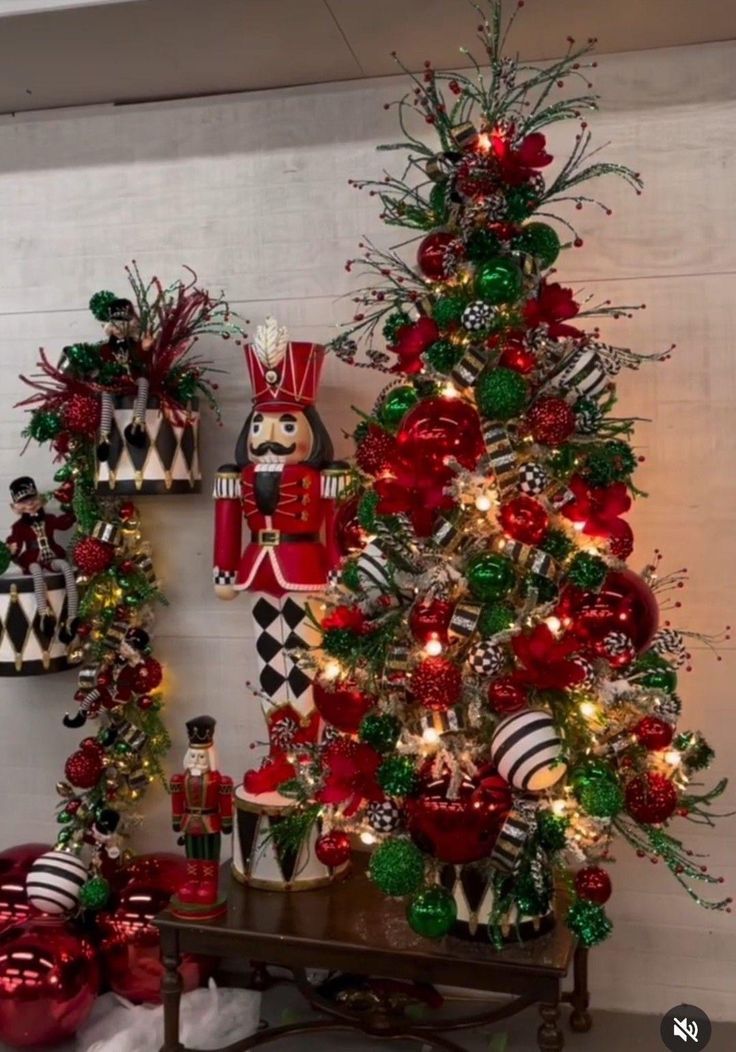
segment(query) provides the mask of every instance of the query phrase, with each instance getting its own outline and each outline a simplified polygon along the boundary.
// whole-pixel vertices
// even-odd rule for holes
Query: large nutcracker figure
[[[222,835],[228,835],[232,829],[232,779],[217,770],[213,744],[216,721],[209,715],[188,720],[186,726],[189,744],[184,760],[184,772],[173,776],[170,783],[172,820],[173,831],[181,833],[187,857],[187,878],[171,901],[171,911],[186,918],[206,919],[220,915],[224,910],[224,899],[218,898],[218,868]]]
[[[254,401],[236,445],[236,462],[220,468],[215,485],[214,583],[217,596],[230,600],[243,591],[251,592],[260,688],[269,735],[269,755],[259,770],[247,771],[242,788],[236,792],[236,806],[248,799],[276,807],[285,800],[276,791],[293,773],[290,756],[320,739],[320,719],[313,706],[310,676],[297,664],[294,648],[317,640],[307,607],[323,591],[329,572],[340,558],[333,537],[334,506],[345,479],[345,468],[334,464],[332,442],[314,406],[325,350],[315,343],[290,341],[285,330],[268,318],[245,350]],[[249,533],[244,547],[241,539],[244,520]]]

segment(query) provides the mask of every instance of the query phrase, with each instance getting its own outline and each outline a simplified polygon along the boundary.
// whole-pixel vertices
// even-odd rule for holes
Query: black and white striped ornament
[[[657,631],[652,640],[651,650],[677,667],[684,665],[687,660],[687,649],[684,639],[680,633],[673,629],[663,628]]]
[[[462,314],[461,323],[464,329],[471,332],[482,331],[488,327],[494,315],[494,311],[490,304],[480,300],[471,303],[466,307]]]
[[[546,470],[540,465],[530,461],[521,465],[518,470],[519,488],[522,493],[532,496],[538,495],[544,491],[550,483],[551,479]]]
[[[44,913],[56,916],[67,916],[75,912],[79,904],[81,889],[88,879],[88,869],[86,864],[76,855],[60,850],[53,850],[42,855],[33,862],[26,879],[26,892],[29,903]]]
[[[610,631],[603,639],[601,643],[602,656],[607,660],[612,667],[618,669],[627,667],[636,659],[637,652],[633,642],[627,634],[617,631]]]
[[[478,676],[488,677],[495,676],[504,668],[506,661],[506,655],[503,648],[484,639],[479,641],[470,648],[467,655],[467,661],[471,668]]]
[[[675,694],[663,694],[656,699],[654,706],[654,714],[659,716],[664,720],[674,726],[678,720],[682,710],[682,700]]]
[[[368,597],[376,597],[391,588],[392,577],[388,559],[380,547],[372,542],[362,551],[357,561],[357,573],[360,581]]]
[[[603,418],[603,412],[596,402],[587,398],[582,398],[574,405],[575,421],[575,428],[578,433],[588,435],[596,434],[600,428]]]
[[[366,815],[371,828],[379,833],[386,834],[399,830],[403,823],[403,815],[402,810],[396,802],[390,798],[383,801],[376,801],[369,804],[366,811]]]
[[[528,813],[518,808],[513,808],[509,813],[499,832],[489,859],[489,866],[506,875],[513,874],[520,862],[526,845],[532,832],[534,825]]]
[[[532,792],[541,792],[556,784],[566,771],[566,764],[561,760],[562,746],[550,713],[539,709],[526,709],[507,717],[498,724],[491,739],[490,758],[501,776],[517,789]]]
[[[606,369],[597,352],[589,346],[574,351],[566,357],[548,378],[544,389],[556,389],[568,400],[574,400],[577,396],[593,399],[600,398],[606,391],[610,381]]]
[[[584,674],[584,678],[575,685],[577,686],[588,686],[592,684],[596,677],[595,669],[591,661],[582,655],[576,654],[569,659],[582,670]]]

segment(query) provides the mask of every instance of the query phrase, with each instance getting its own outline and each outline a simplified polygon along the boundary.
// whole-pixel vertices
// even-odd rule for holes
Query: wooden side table
[[[538,1030],[538,1048],[544,1052],[560,1052],[565,1044],[560,1024],[560,1004],[571,1003],[570,1026],[579,1033],[590,1029],[586,949],[579,947],[561,922],[549,934],[524,945],[512,944],[497,953],[490,945],[447,938],[434,943],[413,934],[406,923],[403,903],[385,898],[366,877],[364,863],[358,862],[351,876],[342,883],[312,891],[291,894],[251,889],[230,880],[227,916],[209,923],[188,922],[164,913],[155,921],[160,930],[165,973],[162,984],[165,1037],[161,1052],[197,1052],[182,1045],[179,1030],[180,978],[178,968],[182,953],[197,953],[279,965],[292,971],[298,986],[320,1019],[269,1028],[228,1046],[219,1052],[242,1052],[278,1038],[299,1033],[355,1029],[383,1041],[407,1039],[451,1052],[463,1052],[462,1048],[443,1034],[448,1031],[467,1029],[499,1021],[537,1003],[543,1020]],[[504,1002],[460,1018],[415,1020],[379,1002],[366,1011],[322,996],[307,981],[306,968],[317,968],[505,994],[509,997]],[[564,994],[561,984],[573,964],[573,991]],[[263,966],[256,970],[263,981]]]

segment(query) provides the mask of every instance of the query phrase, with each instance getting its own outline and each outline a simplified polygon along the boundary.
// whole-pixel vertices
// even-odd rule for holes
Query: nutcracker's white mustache
[[[265,455],[269,453],[286,456],[292,454],[296,449],[296,442],[288,446],[274,441],[268,441],[258,445],[250,444],[250,451],[252,455],[257,457]]]

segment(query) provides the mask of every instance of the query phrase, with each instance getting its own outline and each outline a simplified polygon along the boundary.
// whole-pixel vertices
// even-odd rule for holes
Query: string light
[[[422,736],[422,739],[425,744],[432,745],[439,744],[440,736],[434,728],[429,727],[424,729]]]
[[[489,496],[485,493],[481,493],[476,497],[475,506],[478,511],[485,512],[489,511],[492,505],[492,502]]]
[[[447,381],[442,389],[442,393],[444,397],[451,398],[458,397],[459,393],[456,387],[451,381]]]
[[[372,845],[376,842],[376,838],[371,832],[365,831],[360,834],[360,839],[362,843],[368,846]]]
[[[682,761],[682,754],[676,748],[668,751],[664,754],[664,759],[670,766],[675,767],[680,765]]]
[[[339,662],[335,660],[329,660],[325,666],[323,672],[323,678],[329,681],[333,681],[341,675],[342,668]]]
[[[589,700],[585,700],[580,703],[579,708],[580,713],[587,719],[593,719],[597,714],[597,708],[594,703]]]
[[[424,647],[425,653],[430,656],[439,656],[443,650],[443,643],[435,636],[428,639]]]

